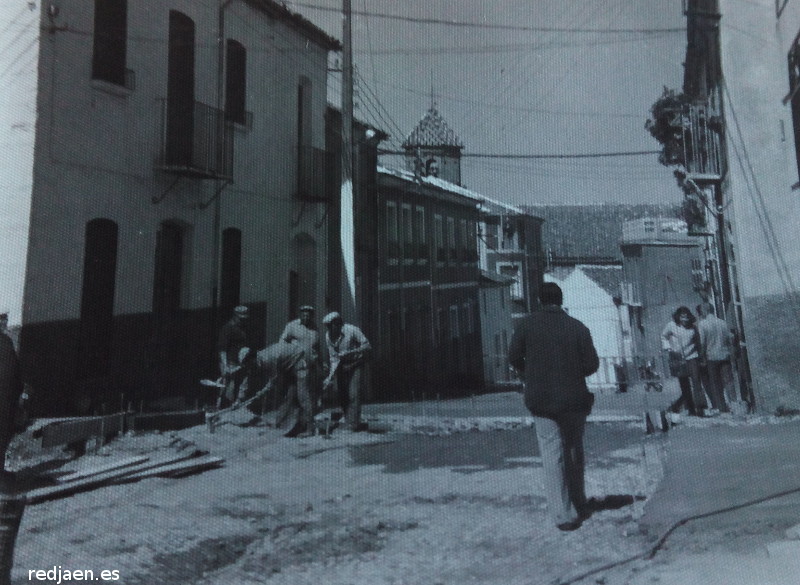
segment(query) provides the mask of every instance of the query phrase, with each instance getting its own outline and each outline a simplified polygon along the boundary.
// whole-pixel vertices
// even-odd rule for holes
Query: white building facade
[[[323,304],[326,275],[326,195],[318,169],[324,168],[324,123],[328,51],[338,49],[338,42],[283,6],[270,1],[192,1],[64,0],[43,5],[39,16],[38,57],[26,79],[36,97],[36,108],[23,123],[35,130],[32,171],[19,195],[30,202],[22,316],[21,354],[28,379],[39,389],[43,411],[84,412],[121,395],[137,401],[168,394],[190,394],[199,377],[214,374],[214,345],[217,329],[237,303],[251,307],[248,335],[256,347],[273,340],[299,304]]]

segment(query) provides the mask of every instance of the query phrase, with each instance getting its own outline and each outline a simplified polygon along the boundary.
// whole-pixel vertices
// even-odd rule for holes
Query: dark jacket
[[[578,320],[568,315],[561,307],[549,305],[519,320],[515,329],[509,350],[509,360],[512,366],[524,374],[526,406],[534,416],[557,418],[559,414],[570,412],[590,412],[593,402],[593,396],[587,389],[585,378],[599,369],[599,359],[588,328]]]
[[[19,399],[23,389],[19,363],[12,340],[4,333],[0,332],[0,449],[4,450],[14,433],[14,419]]]

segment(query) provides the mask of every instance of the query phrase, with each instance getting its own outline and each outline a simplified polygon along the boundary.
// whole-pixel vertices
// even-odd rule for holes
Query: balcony
[[[716,100],[712,94],[706,104],[690,104],[686,106],[682,114],[683,148],[683,155],[684,165],[690,178],[696,181],[718,181],[724,174],[722,147],[722,116]]]
[[[159,104],[161,115],[161,151],[157,167],[168,173],[203,179],[233,180],[233,123],[226,121],[222,110],[194,101],[192,107],[184,109],[178,108],[169,108],[167,99],[160,99]]]
[[[327,151],[314,147],[302,145],[298,148],[297,187],[297,197],[303,201],[322,202],[330,201],[332,190],[338,187],[337,165],[335,157],[337,153]]]

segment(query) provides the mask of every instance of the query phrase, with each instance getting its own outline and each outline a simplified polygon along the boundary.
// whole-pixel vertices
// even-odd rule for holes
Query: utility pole
[[[356,191],[354,175],[353,128],[353,67],[352,44],[352,15],[351,0],[343,0],[343,62],[342,71],[343,75],[342,88],[342,161],[340,211],[340,237],[343,272],[342,284],[347,290],[343,291],[341,312],[345,321],[359,324],[356,289],[355,228],[355,213]]]

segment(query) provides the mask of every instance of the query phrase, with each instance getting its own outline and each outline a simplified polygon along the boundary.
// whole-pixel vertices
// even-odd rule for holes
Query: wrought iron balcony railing
[[[161,152],[158,167],[167,172],[200,178],[233,180],[233,123],[225,119],[224,111],[196,101],[192,102],[191,107],[183,108],[173,106],[165,99],[160,99],[159,103],[162,123],[161,138]]]
[[[335,159],[336,153],[330,152],[314,147],[302,145],[298,147],[297,186],[297,198],[309,201],[331,201],[332,190],[338,187],[338,179],[336,175],[337,168]]]
[[[684,165],[688,173],[696,179],[717,179],[724,175],[724,157],[722,153],[723,137],[723,125],[721,113],[714,97],[710,96],[708,102],[703,104],[690,104],[685,107],[682,117],[684,160]]]

